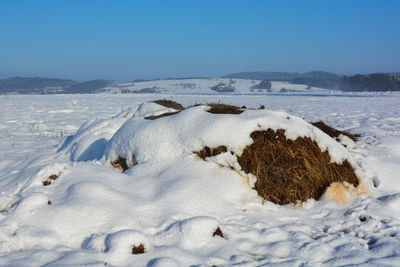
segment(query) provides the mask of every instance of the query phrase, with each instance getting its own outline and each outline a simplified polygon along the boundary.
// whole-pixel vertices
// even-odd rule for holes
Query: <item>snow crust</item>
[[[248,110],[237,116],[206,113],[207,107],[201,106],[152,121],[143,117],[174,111],[147,101],[164,97],[159,95],[22,96],[0,96],[0,266],[145,266],[231,265],[246,266],[274,265],[301,266],[383,265],[396,266],[400,260],[399,212],[400,188],[398,181],[400,170],[400,95],[392,94],[334,96],[216,96],[178,95],[176,100],[186,105],[202,102],[218,101],[258,108],[262,103],[268,110]],[[327,149],[334,161],[349,159],[370,186],[368,193],[355,198],[344,204],[327,199],[319,201],[309,200],[301,207],[279,206],[269,202],[262,203],[251,186],[254,182],[235,170],[219,166],[229,165],[235,167],[235,158],[229,153],[224,153],[207,161],[200,160],[192,153],[206,145],[210,147],[224,145],[239,155],[244,147],[251,143],[250,132],[265,128],[286,129],[286,137],[307,136],[318,142],[322,149]],[[362,134],[361,141],[353,143],[342,136],[348,150],[334,142],[320,131],[304,122],[322,120],[330,126]],[[108,164],[117,155],[124,156],[131,161],[134,152],[138,165],[122,173]],[[144,245],[146,253],[131,255],[132,246]],[[54,174],[59,176],[45,187],[43,181]],[[223,231],[224,238],[213,234],[218,227]]]

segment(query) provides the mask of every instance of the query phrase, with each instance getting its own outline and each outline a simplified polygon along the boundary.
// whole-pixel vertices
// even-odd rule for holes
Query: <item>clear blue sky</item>
[[[285,1],[229,0],[133,1],[103,0],[89,1],[58,0],[40,1],[0,0],[0,76],[42,76],[68,78],[79,80],[106,78],[124,81],[142,78],[154,78],[200,76],[217,76],[232,72],[249,71],[280,71],[303,72],[311,70],[324,70],[342,74],[381,72],[400,72],[400,0],[359,0],[308,1],[299,0]]]

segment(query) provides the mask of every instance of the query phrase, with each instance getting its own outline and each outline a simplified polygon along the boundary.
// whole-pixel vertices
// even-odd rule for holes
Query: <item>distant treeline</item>
[[[251,79],[258,80],[281,81],[286,81],[297,84],[303,84],[315,87],[327,88],[337,90],[339,89],[340,82],[341,80],[341,76],[336,74],[322,71],[312,71],[310,72],[302,73],[280,72],[244,72],[232,74],[229,74],[223,77],[230,78]]]
[[[376,74],[363,75],[345,76],[342,78],[340,86],[341,90],[346,91],[400,91],[400,78],[399,74],[376,73]]]
[[[283,81],[287,81],[296,84],[302,84],[310,86],[334,90],[351,91],[400,91],[400,73],[380,73],[363,75],[359,74],[352,76],[342,76],[328,72],[318,71],[311,71],[313,72],[299,73],[273,72],[245,72],[226,75],[223,77],[230,78],[262,80]]]

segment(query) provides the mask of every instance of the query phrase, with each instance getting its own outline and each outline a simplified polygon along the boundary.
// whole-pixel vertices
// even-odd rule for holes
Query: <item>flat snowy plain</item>
[[[224,266],[253,266],[268,265],[291,266],[363,266],[400,266],[400,93],[372,93],[338,94],[108,94],[88,95],[0,96],[0,211],[0,266],[7,266]],[[176,157],[171,161],[161,160],[164,155],[138,165],[123,173],[112,167],[102,158],[113,135],[131,115],[144,116],[162,111],[151,105],[141,104],[153,100],[170,98],[184,105],[211,102],[219,102],[257,108],[264,104],[267,110],[283,111],[308,121],[322,121],[333,127],[362,135],[359,141],[349,148],[351,155],[358,161],[366,180],[376,185],[370,187],[368,193],[342,204],[329,199],[307,201],[302,207],[282,206],[257,200],[256,194],[226,168],[220,168],[217,164],[187,157]],[[146,253],[131,255],[132,246],[144,245]],[[44,187],[42,181],[54,173],[60,176],[49,185]],[[212,236],[218,226],[226,237]],[[154,128],[162,135],[163,128]],[[75,138],[67,137],[75,134],[82,127]]]

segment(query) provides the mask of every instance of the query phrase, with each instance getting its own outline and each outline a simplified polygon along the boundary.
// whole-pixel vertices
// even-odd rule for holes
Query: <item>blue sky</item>
[[[100,0],[92,1],[55,0],[43,1],[1,0],[0,5],[0,76],[41,76],[67,78],[82,80],[106,78],[124,81],[142,78],[155,78],[201,76],[218,76],[228,73],[244,71],[279,71],[302,72],[313,70],[324,70],[342,74],[381,72],[400,72],[400,0],[369,1],[337,0],[332,1],[282,0],[271,1],[241,0],[192,0],[104,1]]]

